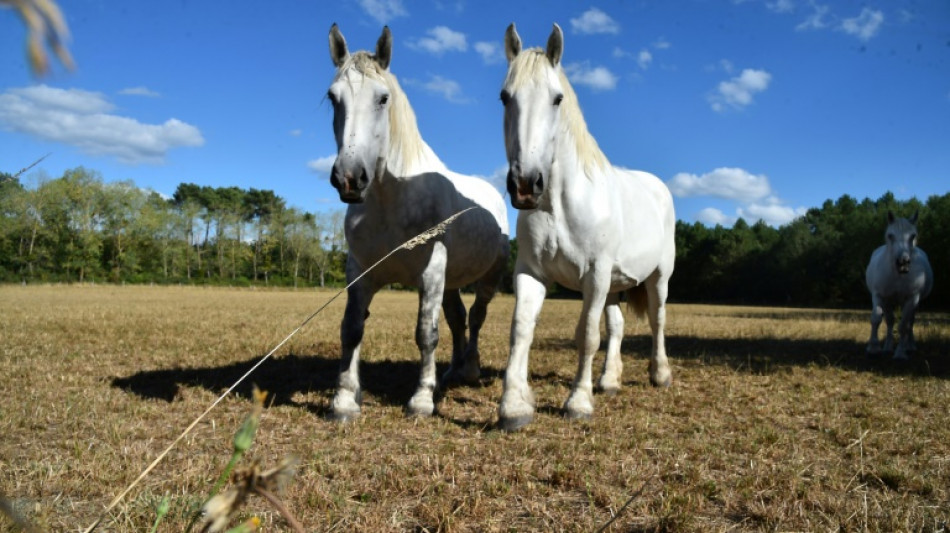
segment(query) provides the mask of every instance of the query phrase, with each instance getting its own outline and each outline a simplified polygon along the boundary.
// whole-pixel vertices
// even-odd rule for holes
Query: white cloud
[[[641,69],[646,70],[652,62],[653,58],[652,54],[646,49],[642,49],[637,56],[637,63]]]
[[[430,75],[428,81],[421,81],[411,78],[403,80],[404,85],[420,87],[426,91],[440,96],[446,100],[453,103],[462,104],[469,103],[471,100],[463,95],[462,87],[459,83],[453,80],[445,78],[440,75]]]
[[[677,174],[666,183],[673,195],[680,197],[711,196],[748,203],[768,197],[772,192],[767,176],[763,175],[754,175],[741,168],[722,167],[701,175],[682,173]]]
[[[884,20],[884,16],[882,12],[865,7],[857,17],[845,19],[842,22],[840,29],[846,33],[855,36],[862,41],[868,41],[877,34]]]
[[[696,215],[696,220],[708,226],[713,226],[720,225],[728,227],[735,223],[736,218],[725,215],[721,210],[712,207],[708,207],[699,211]]]
[[[497,42],[477,42],[473,45],[475,50],[482,58],[482,59],[485,64],[496,64],[505,62],[506,58],[502,50],[501,44]]]
[[[672,45],[666,39],[661,37],[651,45],[656,49],[659,50],[669,49]]]
[[[161,96],[160,93],[151,90],[143,86],[139,86],[137,87],[126,88],[121,90],[117,93],[121,95],[142,96],[156,98]]]
[[[417,40],[409,42],[410,48],[426,51],[435,55],[441,55],[448,51],[456,51],[463,52],[467,50],[467,41],[464,33],[457,32],[445,26],[437,26],[425,32],[430,36],[421,38]]]
[[[303,133],[301,129],[294,129],[289,131],[289,134],[294,137],[298,137],[302,135],[302,133]]]
[[[392,20],[399,17],[408,15],[408,11],[403,7],[402,0],[358,0],[360,7],[380,24],[386,25]]]
[[[761,220],[772,226],[780,226],[786,224],[807,213],[807,208],[803,207],[795,208],[783,205],[776,198],[772,198],[764,204],[754,203],[742,208],[737,209],[737,214],[751,224]]]
[[[728,107],[739,109],[751,104],[754,95],[767,89],[771,80],[771,74],[764,70],[752,69],[744,69],[740,75],[727,81],[720,82],[717,88],[717,92],[709,98],[712,109],[718,112],[722,112]]]
[[[824,29],[827,25],[825,18],[829,11],[829,7],[826,5],[821,5],[814,3],[812,3],[813,12],[802,22],[795,27],[799,31],[812,30]]]
[[[332,169],[334,163],[336,159],[336,153],[331,155],[308,161],[306,166],[311,170],[320,173],[329,173]]]
[[[571,82],[580,85],[585,85],[596,91],[605,90],[611,90],[615,88],[619,78],[603,66],[591,67],[589,62],[576,62],[564,65],[565,72]]]
[[[579,17],[570,19],[571,27],[575,33],[588,34],[594,34],[607,33],[614,34],[619,33],[619,24],[604,12],[595,7],[592,7]]]
[[[766,7],[770,10],[777,13],[789,13],[794,11],[794,2],[791,0],[777,0],[773,1],[766,1]]]
[[[504,195],[506,194],[507,186],[506,179],[507,181],[507,175],[509,168],[508,164],[503,164],[505,165],[497,167],[489,176],[476,175],[476,176],[488,182]]]
[[[9,89],[0,95],[0,126],[8,130],[23,133],[45,140],[75,146],[87,154],[111,156],[126,164],[150,163],[158,164],[163,163],[169,149],[186,146],[203,146],[204,140],[198,128],[172,117],[161,124],[143,124],[135,119],[108,113],[115,108],[102,94],[78,89],[61,89],[40,85],[30,87]]]

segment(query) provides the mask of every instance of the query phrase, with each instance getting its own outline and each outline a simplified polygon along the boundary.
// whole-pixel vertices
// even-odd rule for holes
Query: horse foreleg
[[[893,358],[897,360],[904,360],[908,359],[910,354],[916,350],[916,346],[913,334],[913,329],[916,311],[920,299],[915,297],[907,300],[902,307],[901,318],[898,329],[899,337],[899,341],[896,349]]]
[[[357,283],[348,288],[348,296],[341,327],[341,357],[337,391],[332,402],[332,418],[343,422],[356,417],[360,414],[361,394],[361,389],[359,377],[359,369],[360,351],[368,309],[373,297],[373,290],[362,283]]]
[[[464,380],[468,381],[464,373],[466,365],[465,357],[466,343],[465,333],[466,311],[458,289],[446,290],[443,296],[442,309],[452,335],[452,357],[450,366],[441,379],[444,387]]]
[[[619,293],[613,293],[607,296],[605,311],[606,317],[606,330],[608,338],[606,356],[602,375],[597,386],[605,393],[609,395],[616,394],[621,387],[621,378],[623,365],[620,354],[620,348],[624,331],[624,317],[619,302]]]
[[[886,352],[892,352],[894,349],[894,336],[893,332],[894,328],[894,310],[892,304],[885,304],[883,307],[883,311],[885,326],[886,328],[883,349]]]
[[[407,405],[407,414],[411,416],[431,416],[435,411],[434,396],[437,384],[436,374],[435,353],[439,338],[439,315],[445,284],[445,270],[447,259],[446,247],[440,242],[435,242],[429,262],[422,273],[419,285],[419,304],[416,334],[416,341],[421,357],[420,381],[416,391]]]
[[[564,405],[565,416],[572,419],[589,419],[593,413],[592,361],[600,344],[600,322],[607,296],[607,279],[600,280],[596,270],[591,272],[584,284],[582,312],[576,328],[575,339],[578,355],[578,365],[571,393]]]
[[[652,333],[652,341],[651,360],[649,366],[650,383],[658,387],[669,387],[672,383],[672,375],[665,348],[665,331],[666,311],[665,307],[668,291],[668,282],[666,278],[662,278],[655,282],[648,281],[647,289],[648,303],[648,317]]]
[[[883,307],[876,296],[872,296],[872,309],[870,321],[871,323],[871,329],[870,336],[866,350],[867,354],[872,356],[880,354],[881,348],[878,331],[884,315]]]
[[[535,398],[527,381],[528,371],[529,350],[533,339],[536,322],[546,295],[546,286],[542,281],[526,273],[520,272],[515,275],[515,287],[516,301],[513,315],[510,338],[510,351],[504,378],[503,393],[499,408],[499,426],[506,431],[516,431],[532,421],[535,409]]]

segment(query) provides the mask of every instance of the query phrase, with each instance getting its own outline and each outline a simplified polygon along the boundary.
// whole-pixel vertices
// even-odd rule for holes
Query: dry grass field
[[[675,384],[667,390],[651,389],[646,375],[647,327],[629,316],[624,344],[624,389],[614,397],[598,396],[594,420],[569,423],[559,415],[576,367],[572,337],[579,307],[577,301],[549,300],[542,311],[531,357],[531,377],[538,401],[538,417],[525,431],[509,435],[494,429],[514,298],[500,295],[490,307],[483,344],[481,386],[449,389],[438,403],[438,417],[408,420],[401,411],[415,387],[419,363],[413,338],[416,297],[411,293],[384,292],[374,302],[363,349],[364,414],[356,422],[342,426],[325,419],[335,382],[344,296],[332,304],[216,409],[108,516],[100,531],[148,531],[161,497],[171,497],[171,510],[158,531],[185,531],[189,510],[202,501],[230,456],[232,436],[250,409],[250,382],[272,393],[248,459],[268,467],[291,455],[299,460],[298,472],[281,497],[309,531],[597,531],[617,515],[606,531],[947,531],[950,518],[950,316],[923,311],[916,324],[919,354],[908,366],[864,357],[869,313],[862,311],[671,305],[667,334]],[[0,286],[0,495],[44,531],[76,531],[85,528],[164,448],[228,386],[334,293],[327,291],[88,286],[23,287]],[[285,522],[263,499],[251,497],[242,512],[260,517],[263,531],[286,531]],[[440,372],[448,362],[448,333],[444,323],[439,351]],[[8,518],[0,516],[0,531],[13,528]]]

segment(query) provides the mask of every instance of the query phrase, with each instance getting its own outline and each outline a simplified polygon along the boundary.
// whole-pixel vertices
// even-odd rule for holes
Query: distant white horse
[[[374,269],[348,290],[348,299],[341,327],[342,355],[338,389],[332,403],[332,416],[344,421],[360,414],[361,390],[358,367],[365,320],[374,294],[386,284],[397,283],[419,287],[418,321],[415,336],[422,362],[419,386],[406,407],[409,415],[431,415],[434,411],[433,394],[437,386],[435,352],[438,341],[439,309],[441,305],[453,337],[452,363],[443,379],[476,381],[480,375],[478,336],[486,315],[486,307],[494,295],[507,261],[509,242],[506,209],[502,196],[484,180],[451,172],[423,140],[407,98],[389,69],[393,41],[388,27],[384,28],[374,54],[363,51],[350,54],[343,36],[335,23],[329,32],[329,52],[337,71],[327,95],[334,108],[333,127],[339,151],[330,178],[342,201],[349,204],[345,219],[345,233],[349,249],[346,269],[347,281],[353,281],[392,249],[467,207],[478,206],[454,221],[443,235],[411,250],[403,250]],[[458,289],[476,283],[476,299],[470,310],[469,341],[465,341],[466,312]]]
[[[898,218],[889,210],[885,243],[873,252],[866,270],[866,284],[872,297],[871,331],[867,352],[872,355],[894,350],[893,358],[899,360],[907,359],[909,354],[916,349],[913,331],[915,316],[920,300],[929,295],[933,285],[933,272],[925,252],[917,246],[917,211],[910,219]],[[893,343],[894,307],[901,308],[901,320],[898,328],[900,337],[895,351]],[[886,333],[883,349],[878,338],[878,330],[883,317],[886,322]]]
[[[509,66],[500,97],[505,107],[504,128],[509,171],[506,182],[513,206],[520,210],[517,223],[518,255],[515,270],[516,304],[512,323],[510,352],[499,411],[501,428],[514,431],[532,421],[536,403],[528,383],[528,356],[536,322],[551,281],[583,293],[583,307],[575,335],[578,353],[578,366],[572,390],[563,408],[568,418],[588,419],[593,413],[592,360],[600,342],[600,317],[606,309],[607,354],[599,387],[610,394],[621,387],[620,347],[623,334],[623,314],[619,304],[620,293],[626,290],[630,304],[641,315],[647,310],[653,338],[649,375],[653,385],[668,386],[672,380],[664,343],[665,302],[675,257],[675,218],[671,194],[665,185],[654,175],[612,166],[588,131],[576,97],[560,64],[563,50],[563,31],[555,24],[545,49],[523,50],[513,23],[506,32],[505,45]]]

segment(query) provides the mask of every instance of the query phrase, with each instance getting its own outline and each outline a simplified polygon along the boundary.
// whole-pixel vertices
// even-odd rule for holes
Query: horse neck
[[[578,208],[582,210],[590,209],[585,202],[587,196],[577,194],[578,187],[591,188],[611,166],[584,127],[582,131],[562,125],[555,139],[555,160],[549,185],[551,202],[557,202],[564,209],[570,209],[573,204],[578,203]],[[578,134],[587,136],[587,138],[578,138]],[[589,151],[584,153],[585,148]],[[591,149],[595,150],[592,154]]]

